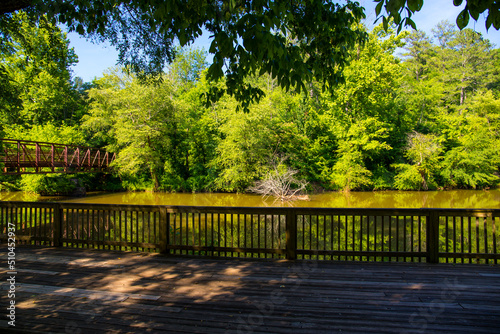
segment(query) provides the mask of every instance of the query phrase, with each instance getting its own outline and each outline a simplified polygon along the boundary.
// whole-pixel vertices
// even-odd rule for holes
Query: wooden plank
[[[312,255],[331,255],[335,256],[358,257],[393,257],[397,258],[401,257],[424,257],[427,255],[424,253],[413,252],[395,251],[390,252],[388,251],[355,251],[351,250],[343,251],[317,250],[297,250],[297,254]]]
[[[15,314],[23,321],[19,323],[21,332],[66,332],[70,323],[83,332],[139,332],[236,333],[240,331],[259,333],[328,333],[335,331],[369,333],[392,332],[415,332],[420,330],[419,322],[410,322],[427,316],[426,332],[458,332],[497,333],[500,316],[497,302],[500,297],[499,268],[491,266],[482,266],[405,263],[342,263],[298,261],[228,260],[213,260],[157,256],[153,254],[57,248],[21,247],[19,251],[19,265],[28,267],[32,272],[23,272],[23,285],[33,289],[28,293],[18,292],[20,302]],[[119,298],[136,294],[140,297],[119,302]],[[3,292],[0,301],[7,300]]]
[[[153,248],[158,248],[161,246],[158,244],[138,242],[122,242],[118,241],[98,240],[92,240],[87,244],[95,246],[120,246],[125,247],[146,248],[148,249]],[[77,244],[82,242],[85,240],[81,239],[61,238],[61,242],[65,242]],[[45,240],[50,240],[46,238]]]
[[[202,251],[219,252],[217,253],[225,252],[229,252],[246,253],[250,252],[257,253],[280,254],[287,254],[286,249],[278,249],[266,248],[268,249],[260,248],[249,248],[227,247],[209,246],[175,245],[168,245],[167,248],[172,250],[197,251]]]

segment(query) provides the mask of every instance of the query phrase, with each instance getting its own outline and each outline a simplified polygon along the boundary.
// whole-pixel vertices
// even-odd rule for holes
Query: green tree
[[[440,80],[441,72],[437,71],[434,65],[437,54],[436,46],[432,42],[431,38],[421,31],[414,31],[405,38],[405,43],[403,56],[402,71],[403,78],[397,95],[404,100],[405,115],[408,117],[409,125],[405,132],[413,130],[426,132],[434,126],[434,117],[437,112],[437,107],[441,105],[441,101],[444,95],[444,89]]]
[[[445,186],[452,188],[468,188],[489,187],[497,184],[498,180],[497,172],[500,165],[500,157],[498,127],[498,118],[500,110],[498,101],[490,99],[491,93],[475,97],[467,112],[448,115],[444,123],[443,136],[449,149],[445,154],[441,166],[441,173]]]
[[[440,77],[443,83],[444,95],[445,99],[449,100],[449,104],[462,105],[466,103],[467,96],[478,90],[486,87],[492,81],[491,77],[493,68],[490,66],[492,57],[492,46],[490,42],[482,38],[481,34],[469,29],[465,29],[461,31],[455,31],[449,22],[441,22],[434,31],[435,36],[440,42],[440,47],[435,49],[437,53],[434,62],[435,70],[444,73]]]
[[[351,126],[345,136],[339,142],[339,147],[338,151],[339,157],[332,169],[332,173],[331,178],[334,188],[346,191],[354,190],[365,189],[373,184],[371,179],[372,173],[365,166],[365,162],[372,157],[372,158],[382,151],[392,149],[385,141],[387,137],[387,129],[383,123],[374,118],[368,118],[368,119],[357,122]]]
[[[165,161],[164,155],[167,149],[165,141],[168,140],[167,132],[176,125],[175,115],[177,106],[172,97],[173,88],[168,80],[157,86],[143,86],[133,77],[116,71],[98,80],[97,84],[99,88],[90,89],[89,96],[92,100],[89,116],[84,117],[84,126],[89,130],[95,133],[96,140],[102,140],[108,142],[108,150],[119,153],[114,163],[118,170],[119,174],[133,180],[141,179],[147,173],[153,189],[159,189],[160,179]]]
[[[8,39],[4,40],[1,47],[3,51],[0,55],[0,71],[2,92],[0,98],[5,102],[0,105],[0,113],[8,117],[3,118],[6,122],[30,125],[52,122],[59,124],[65,123],[72,123],[81,116],[82,102],[78,93],[72,86],[70,67],[77,62],[77,58],[66,37],[65,33],[51,23],[43,16],[36,22],[31,21],[25,13],[21,12],[12,15],[8,18],[0,18],[1,21],[8,20],[10,25],[16,28],[15,33],[10,34]],[[5,23],[1,22],[0,27]]]
[[[140,74],[160,74],[166,62],[170,62],[175,58],[174,43],[178,42],[182,47],[190,44],[206,30],[213,38],[209,51],[215,56],[207,74],[209,80],[216,81],[226,76],[225,87],[214,88],[208,98],[213,101],[223,93],[228,93],[248,107],[249,103],[261,99],[263,91],[246,83],[245,79],[253,75],[266,72],[273,75],[281,87],[301,89],[314,78],[325,84],[324,88],[329,89],[342,79],[342,69],[346,63],[347,50],[365,38],[365,33],[355,28],[354,24],[364,18],[363,10],[359,3],[348,0],[344,5],[322,0],[305,0],[291,2],[273,1],[219,1],[209,2],[200,0],[180,1],[109,0],[105,1],[76,0],[33,0],[14,3],[10,1],[0,4],[0,14],[7,16],[14,10],[25,9],[34,15],[46,14],[55,21],[67,25],[69,29],[87,37],[107,40],[118,49],[120,63]]]
[[[435,179],[438,170],[441,148],[437,137],[431,134],[425,134],[414,132],[408,136],[407,145],[405,156],[409,160],[410,164],[395,164],[394,166],[398,172],[395,178],[394,184],[397,189],[404,190],[408,190],[421,189],[426,190],[437,187]]]

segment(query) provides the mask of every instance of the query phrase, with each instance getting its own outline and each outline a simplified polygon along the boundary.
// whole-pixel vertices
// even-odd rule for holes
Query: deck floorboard
[[[166,257],[157,254],[22,246],[16,249],[16,328],[9,327],[6,320],[0,321],[0,332],[47,333],[292,333],[426,333],[443,332],[466,333],[498,333],[500,329],[500,266],[468,264],[382,263],[314,262],[304,261],[224,259]],[[0,304],[8,305],[7,284],[4,279],[0,285]],[[7,276],[6,247],[0,247],[2,258],[1,274]]]

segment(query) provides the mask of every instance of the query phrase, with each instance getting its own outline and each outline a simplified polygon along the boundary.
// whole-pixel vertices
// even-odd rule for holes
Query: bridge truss
[[[87,172],[109,172],[109,166],[115,159],[117,155],[99,149],[87,147],[52,143],[9,139],[0,139],[0,164],[3,165],[3,174],[17,175],[22,174],[74,173]]]

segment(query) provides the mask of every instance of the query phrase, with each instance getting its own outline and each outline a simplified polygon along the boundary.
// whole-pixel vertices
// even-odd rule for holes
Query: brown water
[[[81,203],[124,204],[155,205],[219,206],[274,207],[284,206],[309,207],[383,208],[500,208],[500,189],[486,191],[464,190],[415,192],[388,191],[380,192],[352,192],[347,194],[338,192],[331,192],[320,194],[310,195],[310,201],[299,201],[283,203],[270,198],[264,200],[261,196],[248,194],[206,193],[195,194],[187,193],[167,193],[133,192],[95,194],[82,198],[52,197],[42,196],[20,192],[0,193],[0,201],[63,201]]]

